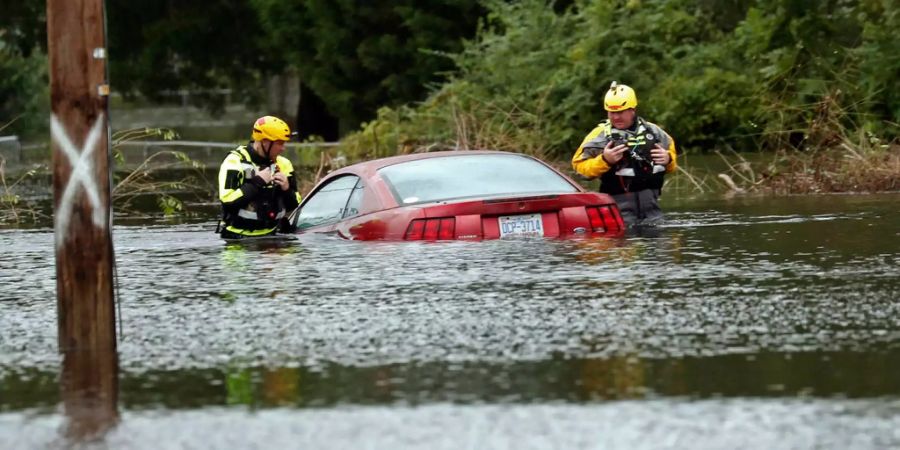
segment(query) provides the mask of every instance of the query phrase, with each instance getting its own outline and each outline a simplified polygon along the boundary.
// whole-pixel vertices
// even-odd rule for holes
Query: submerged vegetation
[[[31,169],[17,176],[15,180],[8,181],[6,175],[7,160],[0,156],[0,188],[2,188],[2,192],[0,192],[0,225],[11,223],[35,223],[48,218],[47,214],[42,210],[36,202],[24,199],[23,196],[17,193],[17,188],[27,180],[36,176],[39,171],[38,167]]]
[[[133,207],[136,200],[149,196],[154,197],[159,210],[166,216],[178,215],[185,212],[184,203],[176,194],[205,192],[204,166],[188,157],[183,151],[161,150],[151,154],[138,163],[134,169],[124,171],[121,175],[114,175],[114,187],[112,191],[112,199],[117,211],[127,213],[136,211]],[[160,128],[145,128],[119,132],[113,135],[113,157],[120,166],[125,166],[125,158],[120,145],[126,142],[160,136],[164,140],[170,140],[177,137],[174,131]],[[175,179],[165,178],[165,174],[174,172],[178,174]]]
[[[189,213],[184,206],[184,196],[189,195],[202,197],[207,193],[209,181],[205,179],[204,165],[182,152],[169,150],[156,151],[134,164],[127,161],[121,147],[123,143],[155,137],[170,140],[177,137],[172,130],[153,128],[143,128],[118,132],[112,136],[111,152],[117,168],[113,172],[113,187],[111,193],[111,200],[115,211],[120,214],[128,215],[145,213],[149,210],[155,210],[167,217]],[[47,222],[51,217],[50,192],[46,192],[48,183],[35,182],[37,178],[50,179],[51,173],[48,164],[37,164],[15,175],[15,180],[8,180],[6,159],[0,158],[0,225],[26,223],[34,224]],[[34,191],[33,186],[26,188],[25,184],[41,184],[41,192],[23,196],[24,191]],[[153,203],[147,207],[149,198]]]
[[[783,194],[833,192],[870,192],[896,190],[900,189],[900,143],[888,141],[865,127],[853,124],[834,96],[826,96],[823,100],[813,105],[813,109],[817,112],[801,149],[795,150],[785,143],[771,153],[772,157],[766,164],[752,164],[733,150],[730,157],[720,154],[729,166],[729,172],[720,174],[720,178],[735,192],[761,192]]]

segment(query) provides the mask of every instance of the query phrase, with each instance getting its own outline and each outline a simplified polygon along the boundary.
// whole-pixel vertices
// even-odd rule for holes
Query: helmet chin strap
[[[274,144],[274,142],[270,141],[269,142],[268,146],[266,146],[264,142],[260,142],[263,148],[265,153],[265,157],[270,161],[272,161],[270,153],[271,149],[271,148]]]

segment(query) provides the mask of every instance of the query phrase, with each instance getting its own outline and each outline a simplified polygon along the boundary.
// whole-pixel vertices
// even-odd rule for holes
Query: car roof
[[[525,157],[532,159],[536,159],[526,154],[502,151],[484,150],[455,150],[451,151],[441,151],[418,153],[407,154],[388,157],[356,163],[352,165],[344,167],[329,174],[329,178],[346,173],[357,173],[364,176],[369,176],[381,168],[405,162],[419,160],[456,156],[469,155],[509,155]]]

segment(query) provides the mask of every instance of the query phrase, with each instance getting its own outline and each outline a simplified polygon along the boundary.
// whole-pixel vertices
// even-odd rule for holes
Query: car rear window
[[[379,170],[379,174],[391,185],[400,204],[412,204],[462,198],[544,193],[564,193],[577,192],[577,188],[550,168],[535,160],[521,155],[459,155],[411,161],[385,167]]]

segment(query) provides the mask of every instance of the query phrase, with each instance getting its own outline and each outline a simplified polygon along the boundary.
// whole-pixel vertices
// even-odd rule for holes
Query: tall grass
[[[841,93],[835,92],[805,107],[804,115],[809,117],[808,122],[790,130],[775,130],[767,136],[778,146],[766,164],[751,164],[733,149],[728,155],[719,153],[728,166],[730,171],[719,176],[733,192],[759,192],[781,194],[797,194],[831,192],[863,192],[892,191],[900,189],[900,143],[897,139],[886,141],[874,132],[856,124],[856,117],[846,108],[841,106],[839,99]],[[786,136],[799,133],[803,139],[797,144],[792,144]],[[883,127],[898,127],[896,123],[885,121]]]
[[[13,182],[7,182],[6,173],[7,162],[5,158],[0,157],[0,188],[2,188],[2,193],[0,193],[0,224],[34,223],[49,218],[36,202],[24,199],[17,192],[17,187],[27,180],[36,176],[40,171],[36,168],[31,169],[21,174]]]

